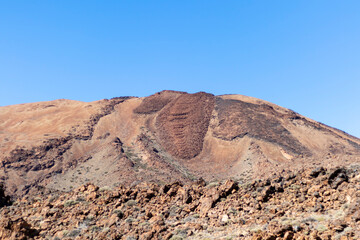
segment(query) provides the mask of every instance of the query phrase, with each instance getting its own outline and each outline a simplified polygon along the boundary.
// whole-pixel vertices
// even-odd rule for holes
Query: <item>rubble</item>
[[[359,215],[360,209],[360,181],[357,170],[341,168],[327,170],[323,168],[318,175],[311,169],[291,173],[291,177],[279,176],[240,184],[233,180],[229,180],[210,186],[201,181],[186,185],[180,182],[175,182],[162,185],[146,182],[131,187],[121,186],[113,189],[99,188],[93,184],[86,184],[70,192],[53,192],[36,196],[26,196],[13,202],[12,206],[4,206],[0,211],[0,239],[7,239],[203,239],[243,239],[262,240],[279,239],[283,240],[338,239],[360,239]]]

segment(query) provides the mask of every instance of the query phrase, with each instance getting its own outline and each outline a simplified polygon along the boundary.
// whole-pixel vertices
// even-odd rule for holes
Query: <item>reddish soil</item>
[[[180,96],[164,108],[159,114],[157,118],[156,124],[161,142],[166,151],[167,151],[173,156],[184,159],[190,159],[198,155],[202,151],[204,137],[207,132],[211,115],[214,108],[215,97],[211,94],[200,92],[193,94],[185,94]]]

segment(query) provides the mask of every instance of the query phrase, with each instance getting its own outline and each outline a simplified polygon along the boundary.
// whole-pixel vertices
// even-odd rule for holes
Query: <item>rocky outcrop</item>
[[[92,184],[86,184],[68,193],[53,192],[48,194],[24,198],[15,202],[12,207],[5,207],[0,210],[0,235],[5,239],[44,239],[49,236],[59,239],[204,239],[208,238],[223,239],[279,239],[284,240],[309,239],[360,239],[360,222],[360,166],[353,166],[347,169],[322,169],[320,174],[313,174],[319,169],[310,169],[298,172],[281,172],[267,179],[240,184],[232,180],[205,184],[202,180],[187,185],[177,182],[161,185],[150,183],[143,183],[132,187],[122,186],[112,190],[98,187]],[[348,181],[341,181],[335,189],[329,179],[334,179],[334,175],[345,177]]]
[[[12,219],[6,216],[2,216],[1,220],[0,221],[0,239],[17,240],[22,240],[33,239],[38,236],[38,232],[36,229],[32,228],[32,226],[23,219],[21,218],[14,218]]]
[[[216,98],[216,109],[218,116],[219,125],[214,127],[214,136],[228,141],[246,136],[276,144],[293,153],[300,154],[310,154],[308,150],[295,138],[291,134],[283,125],[282,120],[285,116],[280,115],[274,108],[269,105],[261,104],[255,104],[237,100]]]
[[[156,126],[159,132],[160,141],[167,152],[174,156],[183,159],[190,159],[195,157],[201,152],[205,135],[207,132],[211,115],[214,107],[214,96],[210,94],[202,92],[192,94],[184,94],[180,96],[175,100],[166,106],[159,114],[156,121]]]

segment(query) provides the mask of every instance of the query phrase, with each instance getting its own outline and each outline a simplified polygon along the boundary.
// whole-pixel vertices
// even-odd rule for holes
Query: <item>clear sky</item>
[[[146,96],[165,89],[193,92],[204,91],[218,95],[232,93],[257,97],[291,109],[301,114],[360,137],[360,1],[304,0],[273,0],[199,1],[195,0],[167,1],[100,1],[82,0],[76,1],[0,0],[0,106],[62,98],[85,101],[90,101],[120,96]]]

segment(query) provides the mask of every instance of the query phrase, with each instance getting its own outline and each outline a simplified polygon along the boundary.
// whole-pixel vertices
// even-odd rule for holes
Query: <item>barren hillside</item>
[[[81,185],[91,182],[101,187],[114,187],[120,184],[135,184],[143,182],[164,183],[171,181],[180,180],[187,184],[202,177],[206,181],[221,180],[231,178],[240,182],[268,177],[274,173],[289,170],[295,171],[320,165],[329,168],[349,165],[360,161],[360,140],[345,133],[302,116],[288,109],[257,99],[240,95],[230,95],[216,96],[202,92],[193,94],[171,91],[163,91],[144,98],[129,97],[117,98],[87,103],[67,100],[60,100],[0,107],[0,178],[10,195],[17,196],[51,190],[68,191]]]

